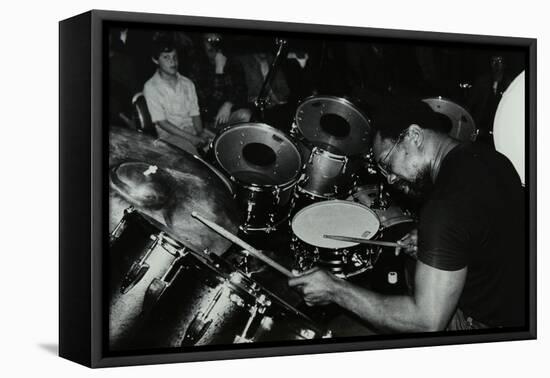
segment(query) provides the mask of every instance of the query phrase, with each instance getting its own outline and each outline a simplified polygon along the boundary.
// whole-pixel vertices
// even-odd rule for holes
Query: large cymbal
[[[109,134],[109,180],[110,184],[109,201],[109,231],[111,232],[123,216],[123,210],[131,206],[158,222],[172,237],[196,251],[208,250],[219,255],[229,248],[231,243],[191,217],[191,212],[195,211],[203,214],[236,234],[240,220],[240,213],[232,196],[230,183],[217,171],[201,159],[153,138],[127,129],[112,127]]]

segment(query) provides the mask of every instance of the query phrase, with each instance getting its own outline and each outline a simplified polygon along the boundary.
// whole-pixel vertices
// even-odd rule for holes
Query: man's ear
[[[156,59],[153,57],[151,57],[151,59],[155,65],[158,65],[159,64],[157,59]]]
[[[409,139],[410,137],[410,142],[415,145],[418,149],[421,149],[423,145],[424,139],[424,129],[422,129],[419,125],[415,124],[411,124],[408,129],[407,132]]]

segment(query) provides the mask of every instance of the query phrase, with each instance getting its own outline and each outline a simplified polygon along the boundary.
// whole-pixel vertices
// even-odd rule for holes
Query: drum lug
[[[186,330],[180,346],[192,346],[196,344],[204,335],[212,323],[212,319],[207,320],[207,315],[203,314],[202,312],[198,312],[192,320],[188,326]]]
[[[199,311],[192,320],[185,331],[184,336],[181,343],[181,346],[191,346],[196,344],[204,335],[212,323],[214,319],[209,319],[210,314],[220,298],[222,294],[225,290],[225,284],[219,288],[207,309],[203,312]]]
[[[123,233],[127,226],[127,219],[126,217],[136,211],[135,210],[135,209],[132,205],[124,210],[122,219],[120,221],[116,226],[111,233],[109,237],[109,243],[111,244],[120,237],[121,234]]]
[[[141,262],[134,263],[130,269],[130,270],[126,275],[121,285],[120,292],[124,294],[128,293],[143,277],[149,269],[151,267],[147,263],[140,261]]]
[[[150,235],[153,242],[149,247],[147,251],[139,261],[133,263],[129,271],[124,278],[121,285],[120,292],[124,294],[128,293],[143,277],[146,274],[150,267],[146,262],[147,259],[155,248],[159,242],[159,236]]]
[[[344,157],[344,163],[341,170],[341,174],[344,174],[346,171],[349,159],[347,158],[349,157]]]
[[[307,163],[308,165],[312,164],[313,160],[314,157],[317,151],[319,150],[318,147],[313,147],[308,159],[308,163]]]

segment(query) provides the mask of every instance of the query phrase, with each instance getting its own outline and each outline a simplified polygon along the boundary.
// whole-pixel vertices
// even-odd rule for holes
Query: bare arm
[[[198,136],[201,136],[204,130],[202,123],[201,117],[199,116],[192,116],[191,119],[192,117],[193,126]]]
[[[157,121],[157,125],[164,130],[169,133],[185,139],[189,141],[193,144],[196,145],[202,142],[201,138],[197,136],[185,131],[178,128],[170,122],[166,120]]]
[[[435,331],[444,329],[454,312],[466,278],[467,268],[456,271],[445,271],[436,269],[418,261],[415,276],[415,291],[414,296],[386,296],[354,285],[322,271],[316,271],[290,280],[289,285],[300,287],[307,304],[323,304],[329,302],[333,302],[350,311],[379,328],[388,328],[396,331],[409,332]]]

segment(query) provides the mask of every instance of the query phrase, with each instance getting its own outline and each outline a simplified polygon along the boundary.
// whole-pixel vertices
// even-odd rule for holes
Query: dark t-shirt
[[[517,174],[509,160],[501,154],[476,144],[463,144],[456,147],[447,154],[443,161],[430,199],[421,209],[419,227],[419,261],[441,270],[453,271],[468,267],[466,282],[457,306],[468,316],[492,327],[505,326],[525,326],[525,277],[526,257],[524,192]]]

